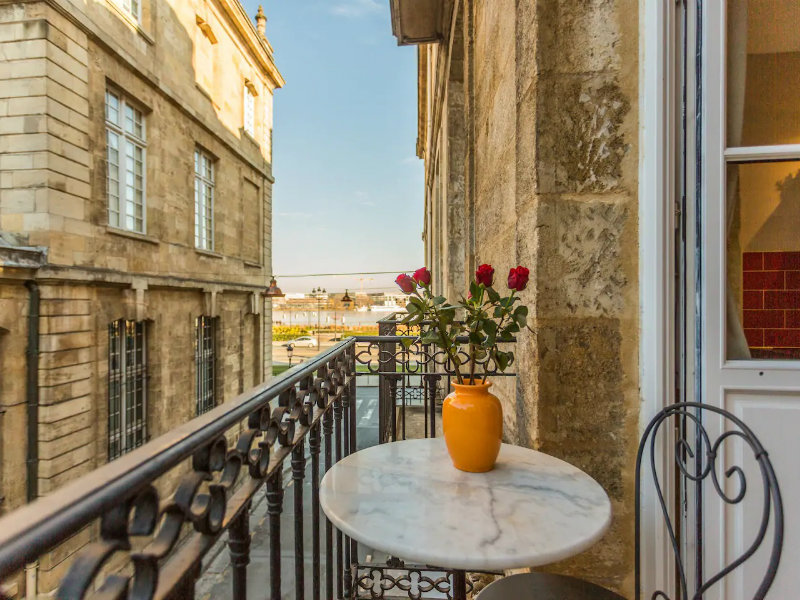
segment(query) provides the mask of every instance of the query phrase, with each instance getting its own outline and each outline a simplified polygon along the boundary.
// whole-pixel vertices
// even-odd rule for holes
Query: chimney
[[[262,37],[266,37],[266,25],[267,19],[264,13],[262,5],[259,5],[257,14],[255,18],[256,22],[257,30]]]

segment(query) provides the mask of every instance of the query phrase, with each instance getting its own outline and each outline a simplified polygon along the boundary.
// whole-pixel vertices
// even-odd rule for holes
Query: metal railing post
[[[251,539],[249,528],[250,505],[248,503],[233,521],[229,529],[228,541],[232,571],[233,600],[247,600],[247,586],[246,581]]]

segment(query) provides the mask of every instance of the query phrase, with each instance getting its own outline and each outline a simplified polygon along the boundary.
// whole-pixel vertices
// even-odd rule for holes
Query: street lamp
[[[317,301],[317,314],[318,318],[317,329],[317,348],[320,349],[320,339],[321,317],[321,305],[322,295],[326,293],[326,290],[323,288],[312,288],[311,294],[316,297]]]
[[[262,292],[262,296],[270,298],[285,297],[285,295],[277,285],[275,277],[273,276],[270,281],[270,285],[266,291]]]
[[[353,303],[352,299],[349,295],[349,290],[346,290],[345,294],[342,298],[342,300],[341,300],[343,304],[345,309],[349,308],[351,303]]]

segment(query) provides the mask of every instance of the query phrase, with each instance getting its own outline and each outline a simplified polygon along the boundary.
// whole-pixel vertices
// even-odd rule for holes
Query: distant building
[[[105,2],[39,1],[0,4],[0,379],[0,514],[42,495],[256,385],[271,374],[270,302],[261,296],[271,272],[272,92],[284,82],[274,63],[261,10],[255,25],[236,0],[109,0]],[[40,593],[49,591],[69,550],[42,559],[38,575]],[[22,579],[7,583],[12,597],[24,593]],[[89,531],[79,533],[71,544],[83,545]]]

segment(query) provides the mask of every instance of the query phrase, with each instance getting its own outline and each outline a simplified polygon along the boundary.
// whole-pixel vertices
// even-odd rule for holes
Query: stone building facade
[[[400,44],[418,44],[418,156],[425,160],[425,254],[438,292],[454,298],[463,292],[479,263],[492,263],[501,281],[512,266],[523,265],[531,269],[530,285],[521,295],[530,308],[534,335],[524,331],[517,340],[516,380],[495,381],[495,393],[503,400],[506,441],[557,455],[589,472],[608,492],[613,504],[614,524],[602,542],[574,560],[553,567],[629,593],[633,577],[633,479],[639,420],[637,174],[638,0],[589,2],[567,0],[530,2],[461,0],[419,3],[392,1],[394,32]]]
[[[262,12],[251,20],[237,0],[26,0],[11,2],[0,2],[0,344],[0,514],[47,493],[270,377],[271,373],[271,301],[263,296],[271,272],[272,92],[284,83],[273,59]],[[40,591],[49,591],[74,547],[43,557],[36,576]],[[9,583],[18,595],[24,593],[23,580]]]

